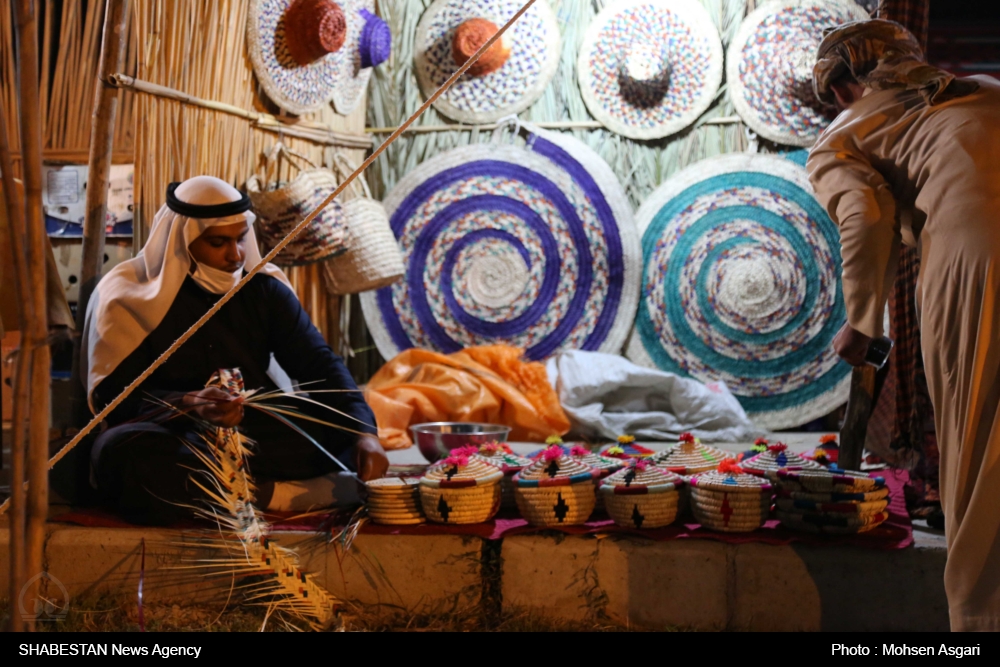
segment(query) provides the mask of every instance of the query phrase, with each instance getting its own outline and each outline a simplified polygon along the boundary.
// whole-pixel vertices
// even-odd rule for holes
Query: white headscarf
[[[148,240],[136,257],[114,267],[98,284],[88,305],[82,344],[87,353],[83,361],[83,375],[87,382],[88,404],[94,409],[91,396],[93,389],[128,357],[163,320],[193,265],[188,246],[210,227],[247,222],[245,270],[249,271],[262,261],[253,228],[255,217],[251,211],[217,218],[194,218],[179,214],[164,204],[156,214]],[[210,206],[241,201],[242,195],[238,190],[221,179],[209,176],[198,176],[182,182],[173,193],[183,203],[199,206]],[[268,263],[261,271],[281,281],[291,289],[288,279],[278,267]]]

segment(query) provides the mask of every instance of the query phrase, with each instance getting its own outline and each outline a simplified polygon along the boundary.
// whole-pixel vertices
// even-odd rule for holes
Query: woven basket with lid
[[[549,447],[539,458],[514,477],[516,503],[523,517],[532,525],[543,526],[575,525],[584,523],[594,510],[596,499],[594,481],[599,475],[598,471],[565,454],[560,446]]]
[[[756,455],[740,463],[740,467],[748,473],[760,476],[765,476],[767,471],[783,468],[810,470],[819,470],[823,467],[813,460],[807,459],[796,453],[787,450],[787,446],[782,443],[778,443],[774,445],[768,445],[766,451]]]
[[[760,527],[769,517],[772,493],[772,486],[767,480],[742,472],[733,460],[726,460],[718,469],[694,475],[688,481],[691,487],[691,505],[696,520],[707,528],[725,532],[750,532]]]
[[[881,477],[869,477],[865,472],[822,469],[814,470],[794,470],[786,468],[768,472],[767,477],[778,485],[780,489],[788,491],[801,491],[815,493],[862,493],[871,492],[885,487],[885,480]]]
[[[475,456],[501,469],[505,476],[501,481],[501,507],[506,509],[516,507],[514,490],[513,477],[525,467],[531,464],[532,460],[513,453],[508,446],[502,443],[487,443],[480,446]]]
[[[426,521],[420,500],[418,478],[387,477],[370,481],[365,484],[367,495],[366,505],[369,517],[374,523],[388,525],[409,525],[422,523]]]
[[[704,444],[689,434],[684,433],[678,444],[652,456],[650,460],[656,465],[680,475],[690,475],[715,469],[728,455],[721,450]]]
[[[633,528],[656,528],[670,524],[677,518],[679,499],[678,489],[684,481],[677,475],[657,467],[644,461],[637,461],[627,467],[616,472],[603,480],[599,490],[608,513],[618,525]]]
[[[495,515],[500,506],[500,483],[503,477],[503,470],[479,458],[453,455],[445,459],[441,464],[433,466],[420,480],[420,499],[426,516],[433,522],[452,524],[472,524],[486,521]]]

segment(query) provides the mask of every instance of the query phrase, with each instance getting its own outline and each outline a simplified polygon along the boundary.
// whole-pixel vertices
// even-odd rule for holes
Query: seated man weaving
[[[163,523],[192,514],[190,506],[200,492],[189,476],[201,465],[191,448],[205,445],[198,427],[236,427],[256,444],[249,466],[258,486],[257,505],[263,509],[300,511],[329,506],[356,496],[356,483],[337,461],[357,471],[363,481],[383,476],[389,464],[377,438],[374,417],[340,357],[334,354],[305,313],[281,270],[269,263],[108,416],[109,428],[97,438],[91,456],[94,481],[102,498],[126,518],[139,523]],[[167,201],[155,217],[149,238],[139,256],[114,268],[98,285],[89,304],[85,333],[87,397],[95,413],[110,403],[251,269],[262,261],[254,235],[249,200],[229,184],[215,177],[199,176],[168,188]],[[242,398],[217,387],[204,387],[211,376],[221,369],[240,369],[247,390],[275,391],[282,370],[309,393],[309,401],[277,396],[283,414],[253,409]],[[288,416],[288,407],[334,426]]]

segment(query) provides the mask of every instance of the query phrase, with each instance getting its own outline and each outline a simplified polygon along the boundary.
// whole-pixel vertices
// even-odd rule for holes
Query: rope
[[[49,460],[48,467],[52,468],[63,458],[136,389],[158,369],[268,263],[272,261],[281,251],[288,244],[314,220],[316,216],[338,196],[360,175],[413,123],[473,65],[537,0],[529,0],[493,36],[436,91],[384,142],[341,184],[309,214],[228,292],[166,350],[141,374],[91,420],[77,435]],[[0,507],[0,515],[6,512],[10,501],[9,497]]]

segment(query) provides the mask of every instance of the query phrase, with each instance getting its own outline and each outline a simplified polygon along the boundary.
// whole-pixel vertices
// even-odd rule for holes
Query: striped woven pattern
[[[361,296],[365,317],[381,354],[387,359],[413,346],[449,353],[466,347],[501,342],[526,350],[525,358],[538,361],[566,348],[613,352],[620,350],[629,329],[638,290],[638,241],[627,200],[610,169],[579,141],[547,132],[529,136],[529,148],[497,143],[458,148],[426,162],[399,182],[384,201],[407,268],[403,282]]]
[[[461,457],[465,464],[450,463],[446,458],[445,463],[431,467],[419,481],[422,486],[449,488],[455,488],[490,485],[499,482],[504,474],[502,470],[478,457]]]
[[[680,475],[689,475],[714,469],[723,460],[727,457],[726,453],[714,447],[695,441],[678,444],[652,456],[650,459],[655,465]]]
[[[763,476],[767,470],[776,470],[780,468],[803,469],[819,469],[823,467],[813,460],[807,459],[796,453],[788,451],[785,445],[779,447],[772,446],[766,451],[756,455],[740,463],[740,467],[748,473]]]
[[[626,354],[638,364],[690,376],[705,382],[723,381],[758,425],[771,429],[792,428],[824,415],[847,400],[851,368],[837,357],[831,343],[846,316],[840,281],[839,231],[813,195],[805,170],[791,161],[776,156],[736,154],[700,161],[669,179],[644,203],[637,216],[642,237],[643,276],[636,330]]]

